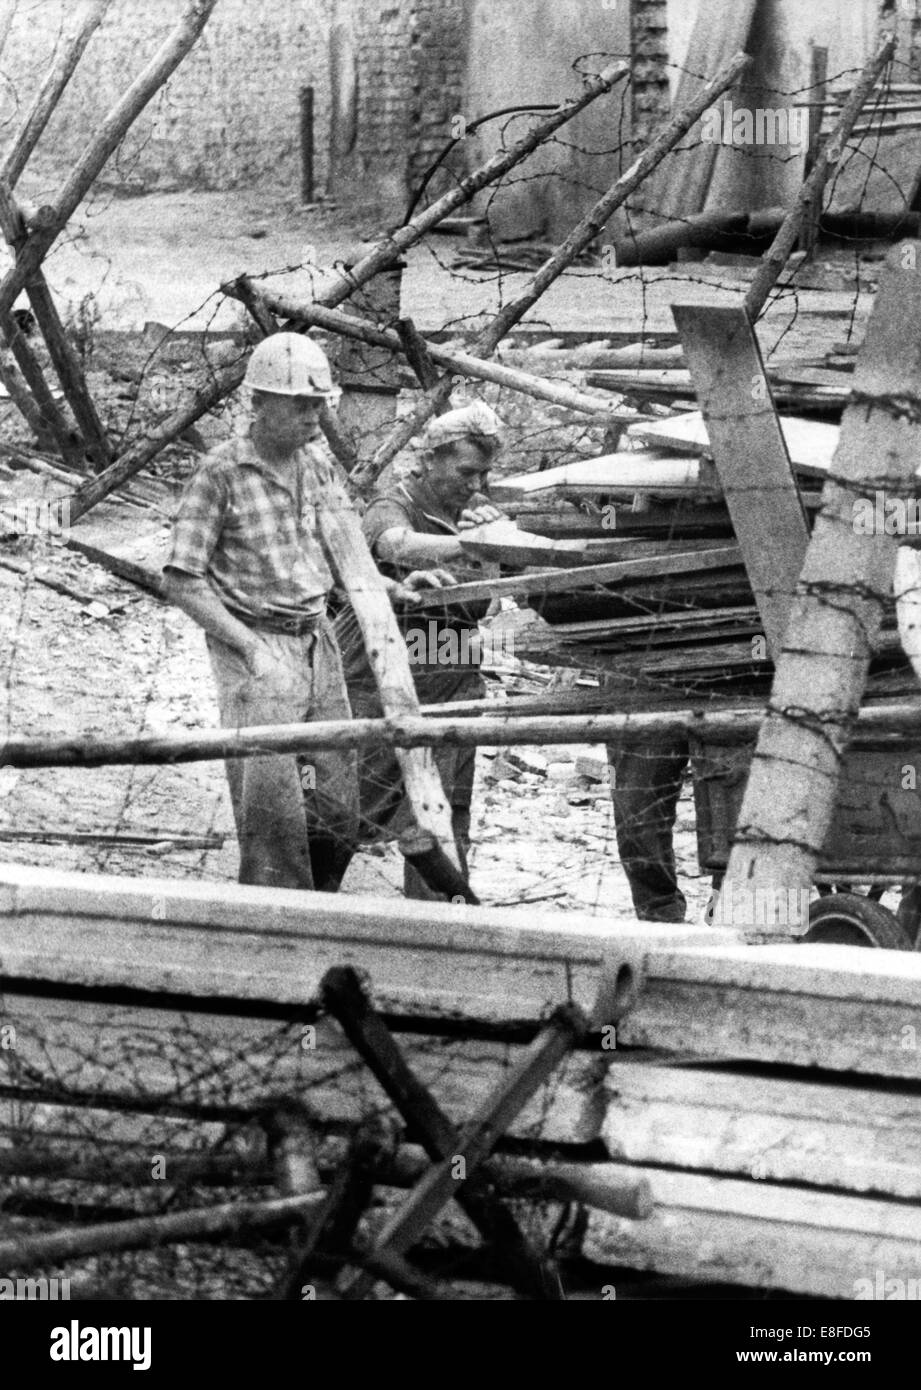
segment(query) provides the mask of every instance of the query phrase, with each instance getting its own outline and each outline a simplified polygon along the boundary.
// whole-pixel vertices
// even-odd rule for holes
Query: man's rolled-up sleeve
[[[220,476],[213,470],[203,466],[191,479],[183,495],[173,522],[170,553],[163,567],[164,572],[176,571],[195,577],[205,577],[222,529],[226,500],[226,493]]]
[[[369,503],[362,520],[362,528],[370,550],[375,557],[378,542],[383,534],[392,529],[413,529],[412,520],[407,509],[397,500],[387,497],[375,498]]]

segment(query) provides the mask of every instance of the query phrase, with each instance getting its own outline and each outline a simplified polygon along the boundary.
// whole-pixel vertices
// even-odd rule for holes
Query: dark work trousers
[[[634,740],[608,746],[608,760],[612,775],[612,796],[619,855],[628,880],[637,917],[642,920],[665,922],[685,921],[686,900],[677,883],[673,838],[677,805],[691,760],[686,735],[676,735],[645,744]]]

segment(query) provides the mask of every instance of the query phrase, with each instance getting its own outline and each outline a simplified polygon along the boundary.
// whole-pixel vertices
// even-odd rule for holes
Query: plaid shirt
[[[317,508],[329,467],[320,448],[312,444],[301,450],[289,476],[261,458],[248,438],[234,438],[211,451],[188,483],[173,522],[171,551],[163,568],[208,579],[229,611],[245,622],[266,625],[323,614],[332,579],[317,531]]]

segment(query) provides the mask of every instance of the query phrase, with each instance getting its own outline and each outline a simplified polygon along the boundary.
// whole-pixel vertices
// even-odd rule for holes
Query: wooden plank
[[[615,561],[610,563],[471,582],[439,589],[420,608],[458,603],[506,595],[532,595],[570,592],[579,588],[612,585],[645,577],[656,577],[730,567],[741,563],[741,550],[735,545],[723,545],[682,554],[654,554],[649,557]]]
[[[679,493],[685,495],[699,495],[703,492],[719,493],[718,480],[711,470],[708,488],[705,474],[698,460],[686,455],[670,458],[650,453],[635,451],[600,456],[533,473],[520,474],[502,479],[491,487],[491,493],[497,501],[509,496],[528,496],[548,490],[568,488],[587,494],[593,493],[612,494],[619,492],[631,495],[639,491],[654,493]]]
[[[605,1087],[610,1099],[602,1134],[611,1157],[632,1163],[651,1163],[691,1170],[708,1170],[765,1180],[801,1183],[859,1193],[880,1193],[917,1201],[921,1196],[921,1097],[911,1088],[860,1087],[848,1079],[837,1085],[803,1076],[789,1077],[749,1073],[733,1068],[666,1066],[632,1061],[623,1053],[607,1074]]]
[[[871,1199],[634,1166],[624,1166],[624,1178],[648,1179],[657,1209],[649,1220],[639,1223],[592,1211],[582,1252],[595,1262],[688,1277],[707,1282],[726,1282],[761,1288],[778,1288],[819,1297],[851,1299],[872,1297],[878,1270],[888,1279],[910,1281],[917,1288],[921,1213],[902,1202]]]
[[[837,447],[840,431],[839,426],[820,421],[790,416],[782,416],[778,419],[792,467],[809,475],[821,476],[827,473]],[[694,411],[651,423],[644,422],[627,428],[627,435],[650,446],[695,454],[710,453],[709,433],[702,413]]]
[[[558,541],[521,531],[507,518],[461,531],[458,537],[463,551],[473,559],[502,562],[511,566],[544,565],[556,565],[567,567],[616,559],[619,542],[613,536],[609,539]]]
[[[420,706],[406,646],[381,575],[371,555],[361,524],[338,468],[331,466],[325,479],[321,479],[322,503],[315,508],[319,535],[357,620],[385,718],[419,715]],[[406,748],[395,751],[414,824],[432,834],[437,846],[460,873],[448,802],[431,748]]]
[[[759,347],[749,319],[742,308],[673,305],[673,311],[695,382],[719,476],[772,656],[779,653],[809,539],[809,529],[762,364]]]
[[[673,112],[681,109],[701,87],[704,73],[715,71],[737,50],[746,48],[757,0],[735,0],[731,7],[705,5],[698,8],[687,54],[683,62],[672,106]],[[666,161],[660,177],[656,181],[655,197],[652,204],[661,218],[683,218],[704,210],[719,147],[716,143],[702,140],[696,130],[691,146],[683,146]]]

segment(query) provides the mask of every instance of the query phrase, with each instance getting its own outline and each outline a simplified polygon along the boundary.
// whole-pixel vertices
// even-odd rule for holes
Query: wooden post
[[[345,489],[332,468],[317,513],[318,529],[359,622],[367,656],[376,682],[385,719],[419,715],[420,707],[405,643],[380,574],[365,541],[360,522]],[[431,749],[400,749],[397,756],[408,801],[417,825],[430,833],[453,865],[459,869],[450,811]]]
[[[772,659],[779,654],[809,539],[807,519],[793,473],[753,329],[743,307],[673,305],[673,314],[683,343],[694,386],[706,422],[711,451],[758,608]]]
[[[51,63],[26,115],[0,166],[0,179],[14,188],[34,148],[42,134],[90,39],[102,20],[111,0],[85,0],[78,9],[60,50]]]
[[[630,64],[618,63],[586,81],[585,89],[576,100],[567,101],[508,150],[502,150],[423,211],[388,236],[317,299],[330,308],[348,298],[352,291],[397,259],[445,217],[485,187],[499,179],[592,102],[628,75]],[[72,516],[75,520],[147,464],[159,451],[239,386],[245,373],[245,360],[219,373],[213,374],[171,415],[100,475],[80,487],[72,501]]]
[[[561,245],[540,268],[522,293],[503,307],[490,323],[474,340],[473,353],[479,356],[490,356],[514,324],[520,320],[547,289],[600,233],[614,212],[659,164],[716,98],[735,83],[752,61],[746,54],[738,52],[660,132],[643,153],[576,225]],[[424,395],[419,405],[399,424],[377,452],[367,468],[356,475],[356,483],[369,484],[448,399],[452,388],[451,377],[446,375],[438,385]]]
[[[821,145],[821,132],[827,95],[827,67],[828,51],[826,47],[811,44],[809,95],[810,100],[809,115],[809,141],[804,164],[804,178],[808,178],[816,162]],[[822,199],[820,193],[813,200],[803,219],[799,241],[800,249],[811,257],[817,240],[822,208]]]
[[[794,204],[764,256],[745,297],[745,308],[753,320],[757,318],[797,242],[803,223],[821,203],[823,189],[831,169],[841,157],[859,114],[883,70],[892,59],[896,45],[895,37],[885,38],[843,106],[834,132],[818,153],[812,170],[804,181]]]
[[[314,202],[314,90],[312,86],[305,86],[300,89],[300,138],[301,160],[301,200],[305,205]]]
[[[840,441],[813,531],[776,672],[768,712],[759,735],[717,911],[719,923],[793,935],[804,925],[787,909],[810,888],[834,810],[841,759],[854,728],[884,608],[892,593],[897,542],[872,521],[867,527],[858,519],[881,496],[911,495],[921,442],[915,399],[921,367],[921,244],[907,241],[890,252],[855,368],[851,403],[843,414]]]

